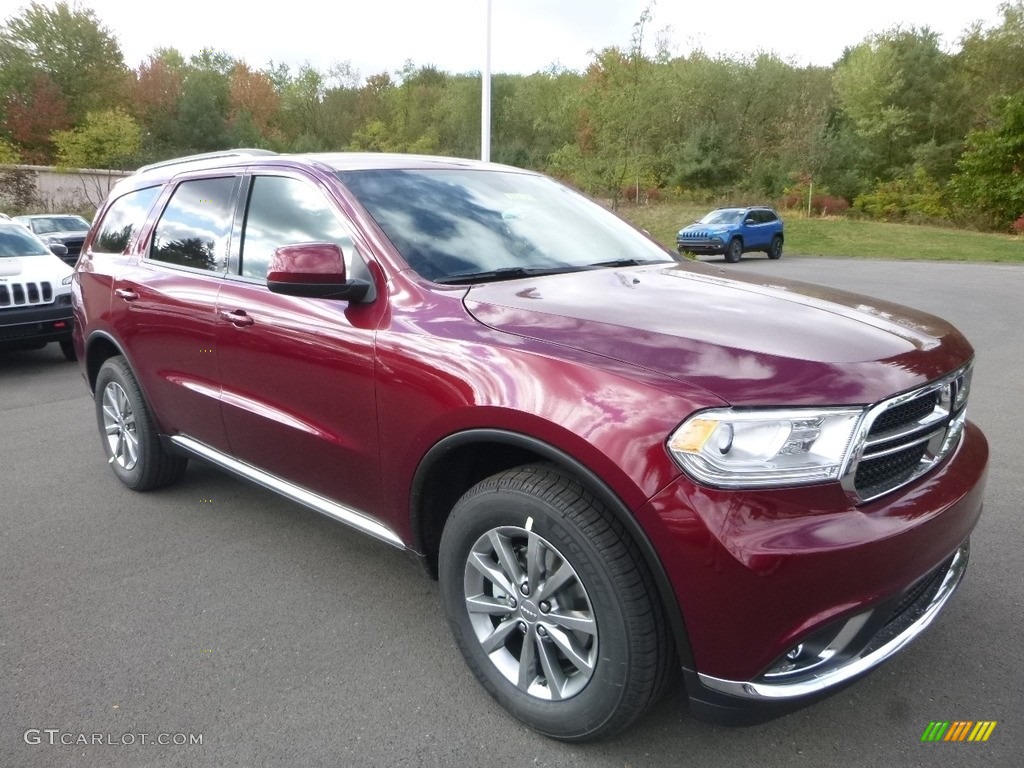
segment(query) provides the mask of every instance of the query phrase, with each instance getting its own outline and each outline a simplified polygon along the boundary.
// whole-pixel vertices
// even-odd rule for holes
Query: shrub
[[[929,177],[922,168],[916,167],[913,172],[890,181],[878,183],[872,191],[858,196],[854,202],[854,209],[872,218],[890,221],[907,221],[911,222],[945,220],[950,219],[951,213],[944,202],[942,190],[937,182]]]
[[[1015,233],[1019,235],[1024,235],[1024,214],[1022,214],[1011,226]]]

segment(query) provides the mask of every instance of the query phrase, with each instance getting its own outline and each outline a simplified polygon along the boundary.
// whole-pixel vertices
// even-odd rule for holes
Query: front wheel
[[[774,260],[781,258],[783,249],[783,241],[781,236],[777,235],[773,237],[773,238],[767,252],[768,258]]]
[[[728,245],[725,254],[725,260],[730,263],[735,263],[740,261],[743,251],[743,244],[739,238],[733,238]]]
[[[77,356],[74,345],[71,339],[62,339],[59,343],[62,353],[67,361],[72,362],[77,361]]]
[[[95,405],[97,421],[108,462],[119,479],[129,488],[139,491],[151,490],[173,483],[183,475],[188,460],[169,453],[160,442],[158,432],[140,388],[125,358],[118,356],[105,361],[98,372],[95,388]]]
[[[446,523],[439,552],[439,577],[443,604],[457,643],[472,670],[488,692],[514,716],[545,735],[567,741],[604,737],[621,730],[645,712],[665,690],[672,667],[672,646],[650,573],[629,535],[608,510],[571,478],[548,466],[527,466],[500,473],[476,485],[459,500]]]

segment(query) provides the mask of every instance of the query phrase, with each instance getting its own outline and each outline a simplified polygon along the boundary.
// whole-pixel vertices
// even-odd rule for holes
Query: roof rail
[[[137,169],[136,174],[156,169],[200,160],[241,156],[262,156],[279,154],[274,151],[254,148],[238,148],[190,155],[158,162],[143,166]]]

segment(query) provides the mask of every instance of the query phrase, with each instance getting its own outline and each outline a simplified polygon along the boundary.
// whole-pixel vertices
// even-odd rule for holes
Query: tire
[[[95,388],[95,405],[97,421],[104,450],[109,464],[122,483],[135,491],[148,491],[168,485],[180,479],[187,465],[187,459],[169,453],[162,444],[147,404],[125,358],[117,355],[104,362],[98,373]]]
[[[674,668],[674,649],[650,573],[631,537],[607,509],[575,480],[548,465],[532,465],[502,472],[476,485],[457,502],[444,528],[439,553],[439,579],[443,604],[457,644],[480,683],[509,713],[546,736],[569,741],[596,739],[617,733],[643,714],[664,692]]]
[[[59,342],[60,348],[66,360],[70,362],[73,362],[77,360],[77,356],[74,345],[71,339],[66,339]]]
[[[743,251],[743,246],[742,241],[738,238],[733,238],[728,245],[725,254],[725,261],[729,263],[736,263],[740,261]]]
[[[783,249],[783,238],[779,235],[775,235],[772,240],[770,246],[766,252],[769,259],[776,260],[781,258]]]

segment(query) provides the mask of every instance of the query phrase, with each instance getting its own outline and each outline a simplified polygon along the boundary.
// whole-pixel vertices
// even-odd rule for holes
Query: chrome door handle
[[[243,327],[252,325],[255,321],[242,310],[221,310],[219,313],[221,317],[237,327]]]
[[[129,289],[119,288],[114,291],[115,295],[127,301],[133,301],[139,298],[139,296],[136,292]]]

